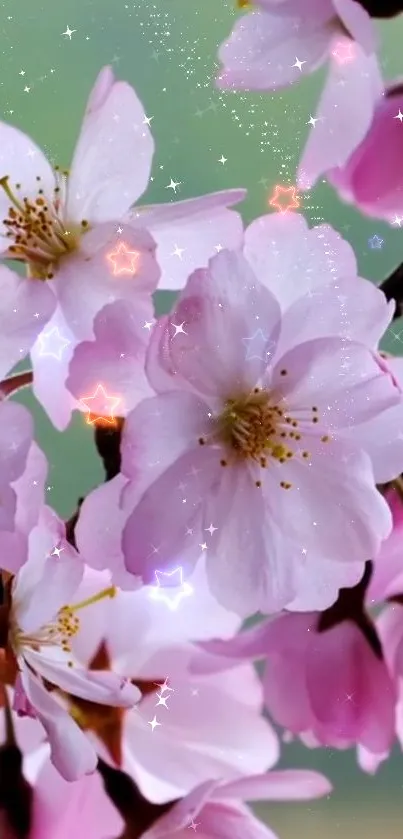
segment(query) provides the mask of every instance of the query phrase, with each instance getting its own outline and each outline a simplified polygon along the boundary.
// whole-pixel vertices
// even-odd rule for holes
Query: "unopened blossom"
[[[266,664],[264,679],[265,705],[272,719],[287,731],[297,736],[309,747],[320,746],[342,749],[357,746],[360,765],[369,772],[389,754],[395,739],[395,716],[398,696],[397,687],[389,668],[388,657],[377,626],[368,609],[368,586],[372,571],[369,564],[362,579],[355,587],[341,590],[337,602],[325,612],[288,613],[263,623],[224,642],[214,641],[203,644],[203,650],[217,656],[216,668],[222,668],[226,657],[229,668],[247,659],[263,659]],[[196,658],[192,668],[194,673],[205,672],[209,662],[203,656]]]
[[[152,293],[156,288],[163,268],[163,284],[172,287],[183,286],[186,271],[203,264],[215,252],[214,246],[237,246],[242,230],[240,218],[226,207],[243,199],[244,190],[232,190],[185,202],[184,206],[172,205],[131,209],[148,185],[154,148],[154,144],[142,105],[132,87],[125,82],[116,81],[110,68],[106,66],[99,75],[88,101],[70,172],[52,165],[33,141],[18,129],[3,123],[0,127],[0,246],[3,256],[25,264],[28,276],[24,279],[4,266],[0,268],[1,307],[0,376],[4,375],[30,351],[33,365],[35,393],[58,428],[64,428],[70,419],[72,409],[80,406],[63,387],[69,362],[77,341],[91,337],[94,317],[105,303],[120,299],[132,302],[147,322],[153,319]],[[183,250],[184,261],[171,255],[175,248],[174,240]]]
[[[71,714],[103,760],[115,768],[129,773],[148,800],[161,804],[185,794],[195,785],[209,778],[235,779],[241,774],[253,774],[270,768],[278,759],[279,745],[272,727],[262,716],[262,694],[260,682],[250,664],[243,664],[231,673],[215,673],[206,677],[194,678],[187,672],[194,650],[192,642],[213,637],[231,638],[241,624],[239,618],[224,609],[211,597],[201,563],[188,583],[192,591],[185,597],[180,597],[180,586],[162,589],[157,586],[145,586],[134,592],[120,592],[112,599],[104,598],[82,613],[82,632],[73,639],[72,648],[77,659],[90,674],[109,669],[137,687],[141,693],[141,699],[133,710],[114,707],[112,702],[102,707],[75,696],[66,687],[65,696]],[[87,574],[80,589],[80,597],[91,600],[96,592],[108,585],[108,574]]]
[[[185,568],[192,567],[205,543],[208,579],[212,592],[224,605],[244,615],[259,610],[268,612],[283,607],[296,595],[294,568],[304,564],[305,553],[338,561],[360,562],[375,554],[392,527],[388,506],[376,489],[370,459],[370,442],[364,452],[359,439],[359,423],[377,417],[377,439],[382,437],[384,411],[401,401],[400,391],[371,349],[348,338],[322,337],[300,342],[287,327],[287,312],[282,319],[279,304],[267,288],[259,282],[242,255],[223,251],[211,260],[209,269],[193,273],[173,312],[162,319],[153,332],[149,352],[148,376],[157,396],[144,400],[127,418],[122,441],[122,471],[130,480],[122,495],[122,507],[131,512],[123,533],[123,547],[127,569],[150,583],[156,569],[169,569],[179,555]],[[215,528],[207,542],[204,531],[212,523]],[[352,429],[348,442],[342,438],[345,428]],[[335,304],[330,298],[323,307]]]
[[[0,608],[0,647],[1,657],[0,680],[2,684],[14,686],[14,707],[17,712],[40,721],[49,739],[53,763],[68,781],[94,770],[96,765],[96,753],[64,707],[55,697],[54,688],[67,690],[73,695],[95,702],[128,707],[138,699],[139,691],[123,679],[110,673],[89,674],[75,659],[71,643],[80,630],[80,613],[100,598],[114,596],[114,588],[99,592],[89,600],[71,603],[82,579],[84,568],[83,563],[74,550],[64,539],[59,538],[52,519],[44,515],[39,524],[30,532],[28,558],[13,578],[3,572],[4,603]]]
[[[320,174],[332,166],[344,164],[355,147],[361,142],[370,124],[377,96],[382,92],[382,80],[376,57],[377,38],[370,16],[372,11],[354,0],[289,0],[285,3],[274,0],[253,0],[237,21],[229,38],[220,46],[219,57],[222,66],[218,76],[218,87],[233,90],[275,90],[298,82],[304,77],[329,61],[329,73],[318,104],[315,116],[310,118],[311,132],[300,164],[299,187],[309,189]]]
[[[378,98],[372,121],[361,141],[341,166],[332,168],[325,175],[345,201],[354,205],[364,214],[393,223],[403,215],[403,169],[402,160],[403,144],[401,128],[403,105],[403,86],[400,81],[388,86],[383,96]],[[387,150],[385,154],[380,153],[381,148]]]

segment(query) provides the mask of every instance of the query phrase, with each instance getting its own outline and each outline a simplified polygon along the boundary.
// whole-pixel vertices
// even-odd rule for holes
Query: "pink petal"
[[[23,474],[15,481],[13,486],[17,496],[16,525],[23,533],[28,534],[37,523],[40,511],[43,505],[45,485],[48,472],[48,463],[44,454],[34,441],[28,451],[25,468]]]
[[[266,629],[266,648],[268,656],[268,664],[264,678],[265,706],[271,716],[277,723],[293,733],[299,733],[311,728],[314,721],[306,680],[305,665],[307,651],[317,624],[317,616],[314,612],[297,615],[284,615],[272,621]]]
[[[142,839],[169,839],[170,835],[187,828],[190,822],[199,812],[205,802],[209,800],[211,790],[215,788],[217,781],[209,780],[202,783],[184,798],[177,802],[160,818],[154,824],[149,830],[144,833]]]
[[[330,560],[322,555],[311,554],[307,551],[304,558],[304,562],[297,563],[295,570],[295,588],[298,594],[287,606],[287,610],[295,612],[322,611],[330,607],[336,601],[341,588],[349,588],[355,585],[361,580],[364,570],[364,560],[360,562],[341,562]]]
[[[23,631],[27,633],[37,630],[55,618],[60,608],[69,603],[81,580],[84,569],[82,560],[68,543],[64,542],[59,556],[51,554],[52,550],[60,544],[47,529],[40,525],[32,530],[29,536],[29,558],[21,568],[14,582],[13,591],[13,603],[18,624]]]
[[[31,651],[24,656],[36,673],[52,684],[57,686],[70,695],[101,704],[126,708],[131,708],[140,700],[141,694],[138,688],[125,680],[117,674],[109,671],[92,671],[86,670],[77,665],[72,667],[68,666],[68,656],[61,658],[52,659],[51,654],[47,656],[42,652]]]
[[[54,195],[55,181],[53,169],[39,147],[25,134],[17,128],[2,122],[0,126],[0,178],[8,177],[8,186],[19,200],[25,197],[32,199],[37,199],[39,188],[43,189],[46,197],[53,199]],[[0,193],[0,219],[6,219],[10,206],[10,199],[1,188]],[[7,250],[10,243],[6,236],[6,227],[1,223],[0,230],[0,246],[3,251]],[[18,190],[16,184],[20,185]]]
[[[64,709],[30,672],[28,668],[24,668],[21,674],[24,688],[29,700],[35,708],[37,716],[44,728],[48,736],[51,750],[51,761],[66,781],[74,781],[83,775],[90,774],[95,771],[97,763],[97,756],[85,733],[81,731],[74,721]]]
[[[157,259],[161,269],[160,288],[177,289],[183,288],[189,275],[197,268],[206,267],[210,258],[221,249],[235,249],[241,245],[243,233],[241,215],[227,208],[243,200],[247,191],[240,190],[226,190],[192,199],[165,204],[135,208],[132,214],[133,222],[147,227],[157,244]]]
[[[365,772],[371,775],[375,775],[379,767],[389,756],[389,750],[381,754],[375,754],[364,747],[359,745],[357,749],[357,761],[360,769]]]
[[[245,231],[244,254],[259,279],[277,298],[283,311],[305,294],[317,291],[320,294],[327,283],[334,283],[345,277],[355,277],[357,271],[355,255],[350,245],[332,228],[327,225],[321,225],[310,229],[304,217],[297,213],[272,213],[260,217],[252,222]],[[312,303],[321,298],[313,294],[311,298]]]
[[[138,583],[133,575],[127,573],[125,566],[121,545],[122,532],[128,516],[128,510],[121,510],[120,503],[121,492],[128,481],[120,474],[110,481],[101,485],[87,495],[81,507],[75,530],[75,536],[77,548],[87,564],[93,568],[99,570],[110,569],[112,576],[113,582],[123,588],[135,588]]]
[[[121,236],[117,232],[116,224],[102,224],[89,231],[82,239],[80,250],[69,257],[61,266],[53,282],[56,289],[62,311],[68,325],[75,335],[85,340],[92,336],[92,327],[95,316],[106,304],[119,300],[131,301],[139,313],[143,311],[145,320],[150,307],[150,295],[155,291],[160,273],[155,257],[155,245],[148,232],[125,225]],[[122,259],[119,255],[119,246],[124,247],[131,256]],[[134,274],[130,276],[122,271],[131,270],[132,265]]]
[[[212,792],[212,799],[218,798],[222,800],[233,797],[248,801],[278,801],[309,800],[328,795],[332,790],[332,785],[322,774],[307,770],[282,770],[278,771],[271,771],[265,774],[247,777],[224,784]]]
[[[382,416],[382,431],[380,431],[379,420],[375,417],[359,425],[359,429],[353,428],[343,430],[343,439],[354,442],[358,440],[358,433],[361,446],[370,454],[376,483],[385,483],[394,479],[403,471],[403,439],[402,435],[403,419],[403,398],[400,404],[385,411]]]
[[[254,477],[247,468],[233,468],[224,470],[217,490],[207,502],[218,528],[209,541],[206,559],[208,576],[211,592],[224,607],[246,617],[257,612],[268,613],[278,611],[286,606],[295,595],[294,580],[294,566],[297,561],[297,549],[290,545],[276,526],[260,489],[256,487]]]
[[[59,307],[57,307],[55,312],[41,332],[31,350],[31,362],[34,375],[33,386],[34,394],[48,415],[53,425],[60,431],[64,431],[70,422],[73,410],[79,406],[66,387],[69,365],[77,340],[68,326]]]
[[[195,446],[180,457],[151,483],[149,487],[142,495],[136,492],[136,502],[125,526],[122,543],[127,570],[132,573],[140,575],[145,583],[155,583],[155,570],[172,570],[177,567],[179,556],[181,566],[186,570],[185,579],[197,560],[200,554],[203,501],[206,495],[219,478],[221,467],[216,452],[210,447]],[[180,483],[185,483],[185,491],[179,487]],[[188,530],[193,531],[190,536],[186,534]]]
[[[100,381],[108,394],[117,394],[121,401],[118,408],[119,416],[126,416],[140,400],[153,394],[144,371],[146,345],[148,332],[144,329],[144,312],[139,313],[126,301],[117,301],[104,307],[96,316],[93,327],[95,340],[82,342],[76,349],[69,367],[69,374],[66,385],[78,400],[85,394],[92,394]],[[150,315],[152,320],[152,305],[150,299]]]
[[[259,283],[242,255],[236,252],[222,251],[211,260],[207,270],[196,271],[190,278],[171,316],[167,328],[169,335],[169,356],[161,360],[165,370],[186,380],[197,392],[215,396],[246,386],[253,386],[266,368],[275,350],[280,327],[280,310],[277,302],[270,292]],[[183,330],[176,334],[175,325],[183,325]],[[151,343],[161,337],[156,332],[156,339],[152,334]]]
[[[329,744],[340,739],[359,742],[374,753],[381,753],[390,748],[394,738],[395,716],[395,692],[384,663],[375,656],[359,629],[348,621],[339,626],[320,634],[317,644],[311,644],[308,650],[307,667],[307,681],[312,707]],[[352,695],[351,701],[345,698]]]
[[[329,180],[339,191],[343,198],[358,205],[362,211],[368,215],[389,220],[402,209],[403,202],[402,193],[402,136],[400,131],[400,122],[396,117],[403,106],[403,102],[400,84],[394,93],[391,87],[384,98],[379,97],[373,119],[368,131],[354,151],[344,167],[329,174]],[[388,154],[380,157],[378,153],[380,139],[388,147]]]
[[[206,777],[234,779],[240,775],[264,771],[277,761],[279,752],[278,739],[270,725],[260,714],[260,705],[245,703],[236,694],[237,684],[243,692],[243,681],[254,683],[256,677],[251,666],[244,666],[233,672],[232,693],[226,687],[226,674],[196,680],[197,694],[192,696],[185,669],[169,668],[169,649],[166,668],[173,689],[168,698],[168,709],[158,708],[162,724],[150,746],[150,732],[148,722],[154,715],[155,697],[144,697],[134,714],[127,718],[126,741],[127,766],[134,769],[136,781],[147,798],[159,802],[187,791]],[[151,670],[152,660],[138,676],[159,672],[156,668],[163,666],[164,654],[156,656],[155,669]],[[171,770],[168,776],[163,770],[166,760],[170,761]],[[167,780],[172,794],[167,793]],[[157,780],[154,784],[150,776]]]
[[[135,481],[137,485],[148,486],[190,448],[197,446],[199,438],[209,435],[212,428],[209,406],[191,393],[177,391],[144,400],[127,417],[122,437],[121,452],[122,461],[121,470],[124,475]]]
[[[200,813],[197,820],[202,830],[201,836],[207,839],[276,839],[275,835],[270,828],[256,818],[252,812],[238,803],[230,803],[215,802],[206,805]],[[188,830],[180,835],[180,839],[187,839]],[[200,828],[196,829],[200,832]]]
[[[302,295],[290,306],[284,317],[278,350],[279,354],[288,347],[317,338],[335,336],[360,342],[375,349],[383,336],[393,316],[394,302],[387,303],[385,296],[373,283],[355,276],[329,282],[326,286],[319,287],[315,292]],[[315,306],[315,317],[311,316]]]
[[[35,782],[35,793],[33,803],[33,839],[66,839],[70,836],[74,836],[78,839],[106,839],[106,837],[119,836],[124,828],[123,821],[105,792],[101,776],[97,773],[83,777],[73,783],[67,783],[48,761],[44,766]],[[76,834],[78,825],[80,833]]]
[[[334,30],[329,24],[334,14],[333,2],[326,0],[320,4],[310,2],[311,8],[304,6],[303,11],[299,2],[280,4],[278,8],[262,3],[263,8],[244,15],[236,22],[229,39],[220,46],[219,58],[223,66],[217,80],[218,86],[225,89],[246,90],[270,90],[298,82],[302,75],[309,74],[323,63],[326,58]],[[305,62],[301,71],[295,64],[297,56]],[[284,13],[282,6],[286,8]]]
[[[27,463],[28,454],[31,446],[34,430],[32,416],[25,407],[14,402],[0,402],[0,422],[1,426],[0,447],[0,485],[3,486],[16,481],[22,476]]]
[[[355,41],[359,43],[366,53],[370,53],[375,51],[378,45],[377,31],[373,22],[369,14],[363,6],[353,0],[332,0],[334,6],[344,26]]]
[[[350,155],[364,138],[371,124],[376,105],[383,91],[383,83],[376,58],[373,54],[367,55],[357,43],[341,38],[336,43],[350,43],[353,56],[352,60],[341,63],[335,59],[332,62],[327,81],[321,96],[316,113],[318,121],[311,130],[298,168],[298,184],[301,189],[310,189],[322,174],[334,168],[345,165]]]
[[[50,288],[46,283],[31,279],[22,278],[8,268],[0,266],[0,379],[4,378],[17,363],[25,358],[35,341],[38,335],[51,317],[56,305],[56,300]]]
[[[312,436],[307,442],[310,447],[311,460],[294,459],[287,461],[287,468],[274,471],[267,470],[261,486],[273,517],[280,529],[300,547],[302,539],[306,551],[312,552],[316,562],[322,556],[338,561],[363,562],[370,556],[376,555],[381,543],[389,534],[391,527],[390,511],[384,499],[375,487],[370,459],[363,451],[349,449],[347,445],[333,440],[329,442],[329,448],[325,450],[325,444],[317,443]],[[279,487],[280,480],[289,481],[293,486],[286,492]],[[322,480],[326,473],[326,482]]]
[[[69,218],[76,221],[87,220],[95,224],[121,218],[146,189],[150,175],[154,146],[152,135],[144,120],[145,114],[143,107],[134,90],[127,82],[114,81],[110,68],[104,68],[99,75],[89,99],[80,134],[74,154],[68,186],[67,213]]]
[[[400,391],[378,361],[377,357],[363,345],[352,340],[330,337],[312,340],[293,348],[282,357],[273,370],[271,386],[280,390],[290,415],[295,414],[303,433],[322,435],[341,428],[356,427],[358,440],[359,424],[378,415],[380,430],[384,411],[400,403]],[[308,409],[314,406],[318,408],[318,424],[312,425],[311,417],[305,422],[298,414],[301,405]],[[287,375],[280,374],[283,369],[287,370]]]

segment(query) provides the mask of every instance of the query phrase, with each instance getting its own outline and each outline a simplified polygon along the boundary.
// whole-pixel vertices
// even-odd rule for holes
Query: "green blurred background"
[[[2,118],[26,130],[61,166],[68,166],[88,93],[101,66],[112,63],[117,74],[134,85],[150,118],[157,149],[147,202],[165,202],[173,196],[165,189],[171,178],[181,183],[176,196],[181,199],[228,187],[248,187],[248,197],[241,208],[245,221],[265,212],[274,184],[293,185],[296,165],[323,78],[322,72],[277,95],[222,94],[213,87],[217,46],[229,32],[236,15],[235,3],[222,0],[51,0],[2,0],[0,11],[1,52],[0,103]],[[317,768],[325,772],[336,786],[332,800],[299,805],[286,804],[260,808],[260,813],[284,839],[336,839],[340,836],[374,838],[382,831],[390,839],[401,839],[403,832],[403,762],[400,750],[372,779],[357,771],[354,752],[338,753],[332,750],[310,751],[297,746],[284,746],[283,765]],[[49,459],[48,500],[67,518],[75,508],[77,497],[96,485],[103,475],[95,454],[91,431],[80,415],[63,435],[55,431],[28,393],[20,397],[35,412],[38,439]],[[324,183],[303,199],[303,211],[313,224],[325,220],[339,230],[354,247],[362,275],[378,282],[403,260],[403,229],[367,219],[342,204]],[[385,75],[389,78],[399,75],[402,63],[403,19],[379,26]],[[385,346],[397,354],[402,353],[399,321]],[[367,242],[375,233],[384,240],[381,250],[371,250]],[[159,293],[157,302],[160,312],[170,304],[170,294]],[[70,38],[63,34],[67,28],[75,30]],[[222,155],[228,160],[223,164],[218,161]]]

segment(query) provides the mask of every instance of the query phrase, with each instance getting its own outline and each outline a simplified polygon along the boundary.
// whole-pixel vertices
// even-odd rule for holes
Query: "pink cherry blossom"
[[[302,215],[292,214],[285,218],[278,215],[268,214],[255,220],[245,231],[243,252],[258,278],[275,294],[282,310],[288,312],[287,325],[291,334],[302,341],[333,334],[349,338],[354,337],[375,348],[390,322],[393,314],[393,303],[388,304],[383,294],[371,283],[357,276],[356,260],[351,247],[327,224],[310,229]],[[67,386],[76,399],[93,390],[95,382],[102,381],[108,392],[121,394],[120,415],[125,416],[143,397],[152,394],[143,370],[145,353],[152,323],[144,320],[140,312],[119,301],[104,307],[95,320],[94,327],[95,340],[81,343],[77,348],[70,363]],[[323,302],[330,304],[321,307],[321,316],[312,318],[310,313],[314,302]],[[281,337],[282,342],[289,340],[283,329]],[[401,418],[396,410],[396,423],[401,423]]]
[[[143,401],[127,418],[122,441],[122,472],[130,479],[122,494],[122,505],[131,512],[123,533],[123,547],[127,569],[150,583],[156,569],[170,569],[179,555],[185,568],[193,567],[206,541],[207,572],[212,593],[227,607],[243,615],[282,608],[296,596],[294,568],[304,564],[305,552],[335,560],[361,562],[375,554],[392,527],[388,506],[375,488],[370,458],[370,446],[363,452],[359,436],[359,424],[376,417],[381,440],[384,411],[401,401],[400,391],[372,351],[348,338],[324,337],[299,342],[287,328],[287,311],[282,319],[279,303],[257,279],[242,255],[223,251],[211,260],[208,270],[193,273],[172,314],[163,318],[152,333],[147,374],[158,396]],[[203,533],[212,521],[216,529],[207,542]],[[356,429],[356,439],[343,440],[345,429]],[[329,298],[322,311],[335,303]]]
[[[220,672],[194,679],[188,672],[188,665],[194,654],[192,642],[210,637],[231,637],[241,624],[238,617],[225,611],[210,595],[201,566],[190,580],[194,594],[182,600],[174,611],[169,609],[165,600],[153,598],[155,589],[147,586],[133,592],[121,592],[112,600],[104,599],[82,613],[82,631],[72,642],[73,652],[87,669],[104,644],[112,670],[136,684],[144,696],[134,709],[116,719],[113,737],[109,740],[100,726],[82,706],[82,724],[102,759],[130,773],[143,794],[151,801],[161,803],[187,793],[195,785],[209,778],[235,779],[241,774],[254,774],[270,767],[278,760],[279,748],[277,738],[269,723],[261,717],[262,695],[260,683],[252,667],[243,663],[230,674]],[[108,582],[108,575],[94,573],[87,576],[80,588],[80,596],[89,597]]]
[[[19,130],[4,123],[0,125],[1,154],[0,245],[3,255],[27,264],[29,278],[23,279],[5,267],[0,268],[0,284],[2,292],[0,355],[0,375],[4,376],[27,352],[32,351],[35,392],[59,430],[67,426],[73,409],[80,406],[63,387],[70,359],[77,341],[91,338],[94,317],[105,304],[118,300],[131,301],[150,321],[152,314],[151,295],[158,283],[161,271],[156,258],[156,247],[163,273],[162,282],[170,287],[181,287],[188,271],[207,262],[215,247],[236,246],[240,241],[242,226],[239,216],[226,208],[244,198],[244,190],[231,190],[176,205],[131,209],[146,187],[150,176],[154,145],[143,108],[134,90],[125,82],[116,81],[110,68],[104,67],[89,97],[69,176],[53,168],[33,141]],[[187,253],[179,268],[179,258],[171,255],[175,248],[174,240]],[[123,248],[133,262],[131,274],[128,256],[122,269],[118,249]],[[57,386],[48,387],[56,378]],[[30,240],[25,236],[29,226]],[[47,227],[45,240],[42,227]]]
[[[240,90],[274,90],[297,82],[328,61],[330,65],[327,81],[321,95],[315,117],[310,118],[312,129],[301,161],[299,173],[299,187],[309,189],[320,174],[333,166],[344,164],[353,150],[363,138],[370,124],[377,96],[382,92],[382,81],[376,58],[376,34],[367,11],[356,0],[289,0],[279,3],[274,0],[256,0],[251,7],[236,23],[228,40],[221,45],[219,55],[222,66],[218,79],[219,88]]]
[[[402,151],[403,145],[401,127],[403,104],[403,88],[400,82],[387,87],[385,94],[378,98],[372,121],[361,141],[344,162],[327,172],[328,179],[344,200],[355,205],[364,214],[391,222],[403,215],[403,178]],[[379,147],[387,149],[387,154],[379,154]]]
[[[139,698],[139,692],[135,687],[110,672],[88,673],[75,659],[71,649],[71,640],[80,630],[80,612],[88,602],[70,604],[80,584],[84,570],[83,562],[64,538],[59,538],[59,525],[54,517],[44,514],[38,525],[30,532],[28,539],[28,557],[13,579],[10,591],[10,602],[6,604],[8,629],[7,645],[19,671],[14,698],[14,708],[21,713],[36,717],[42,724],[49,738],[54,764],[65,778],[71,780],[96,768],[96,754],[65,708],[45,686],[49,683],[66,692],[96,702],[129,707]],[[112,596],[113,589],[101,594]]]

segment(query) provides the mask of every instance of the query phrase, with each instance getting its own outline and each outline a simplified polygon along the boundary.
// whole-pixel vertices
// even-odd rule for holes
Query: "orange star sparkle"
[[[300,207],[299,199],[296,193],[296,187],[283,187],[276,184],[272,197],[268,203],[282,214],[286,213],[289,209],[296,209]]]
[[[119,242],[115,250],[106,255],[107,260],[112,264],[114,276],[123,275],[128,275],[133,276],[136,274],[140,258],[140,253],[136,251],[130,251],[124,242]]]
[[[355,57],[354,43],[348,40],[339,42],[333,50],[332,54],[339,64],[345,64],[351,62]]]
[[[98,384],[95,391],[92,395],[83,397],[79,400],[81,404],[87,411],[86,423],[90,425],[98,424],[115,425],[116,421],[115,412],[122,400],[120,396],[109,396],[102,384]]]

